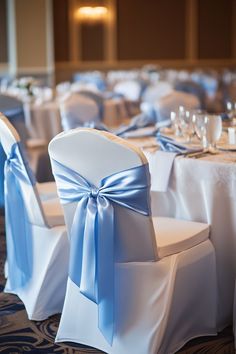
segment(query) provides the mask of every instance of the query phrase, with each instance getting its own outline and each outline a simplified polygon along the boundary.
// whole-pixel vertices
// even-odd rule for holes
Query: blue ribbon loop
[[[15,143],[12,147],[10,153],[5,162],[5,213],[6,231],[7,251],[8,271],[11,287],[16,288],[22,287],[30,280],[32,269],[32,253],[31,226],[28,220],[27,212],[20,185],[20,181],[29,185],[34,185],[36,181],[32,172],[24,156],[20,143]]]
[[[69,276],[74,283],[80,288],[80,292],[89,299],[98,305],[98,326],[107,341],[112,345],[114,330],[114,264],[115,260],[114,247],[114,212],[113,205],[116,204],[145,215],[150,215],[149,195],[150,179],[147,165],[143,165],[120,172],[107,177],[101,180],[99,187],[92,185],[78,173],[53,159],[53,171],[57,184],[59,195],[63,204],[76,202],[77,204],[70,233],[71,245],[69,271]]]

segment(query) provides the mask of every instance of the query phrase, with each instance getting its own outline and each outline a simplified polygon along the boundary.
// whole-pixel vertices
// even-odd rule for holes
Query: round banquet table
[[[210,238],[214,246],[216,254],[217,273],[218,283],[218,309],[217,322],[219,330],[232,323],[234,296],[236,297],[235,289],[236,269],[236,145],[232,147],[235,151],[222,151],[218,154],[214,155],[207,154],[202,157],[196,158],[189,158],[182,156],[176,157],[172,166],[167,190],[160,192],[151,187],[151,194],[152,212],[154,216],[166,216],[195,221],[204,222],[211,225],[210,232]],[[155,155],[157,152],[152,139],[128,139],[142,148],[149,162],[152,186],[155,186],[155,181],[161,168],[155,164]]]

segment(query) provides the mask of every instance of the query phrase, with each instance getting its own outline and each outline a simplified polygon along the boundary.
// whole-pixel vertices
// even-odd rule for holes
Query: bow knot
[[[90,197],[91,197],[95,199],[97,199],[97,198],[99,194],[99,189],[95,187],[92,187],[90,193]]]

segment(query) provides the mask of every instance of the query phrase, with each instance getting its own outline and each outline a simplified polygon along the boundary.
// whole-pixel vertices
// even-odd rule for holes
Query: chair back
[[[18,144],[20,153],[19,160],[26,175],[31,183],[26,183],[20,179],[19,182],[21,192],[25,205],[30,223],[42,226],[46,226],[46,220],[43,211],[37,188],[35,183],[35,179],[33,174],[30,168],[22,147],[19,135],[16,130],[9,121],[4,115],[0,114],[0,140],[3,148],[8,158],[10,155],[14,144]]]
[[[147,161],[141,150],[123,140],[109,133],[92,129],[79,128],[68,132],[59,134],[49,143],[49,153],[51,160],[53,172],[56,161],[83,176],[90,183],[99,188],[101,180],[114,174],[140,166],[147,163]],[[138,261],[156,260],[157,257],[155,235],[151,216],[146,216],[114,203],[113,204],[115,219],[114,223],[115,231],[115,258],[117,262]],[[76,208],[78,202],[70,202],[63,205],[66,223],[69,236]],[[58,178],[55,174],[56,184]]]
[[[142,98],[142,101],[145,102],[152,103],[169,94],[173,91],[173,87],[172,84],[166,81],[159,81],[147,87]]]
[[[104,99],[101,93],[100,92],[96,92],[89,90],[82,90],[78,93],[85,96],[86,97],[90,98],[95,101],[98,106],[99,112],[99,120],[103,120],[103,115],[104,103]]]
[[[76,93],[72,93],[66,97],[60,102],[60,110],[62,121],[63,130],[65,131],[76,128],[90,122],[94,122],[99,120],[99,107],[95,100],[82,94]]]
[[[198,98],[194,95],[188,93],[176,91],[174,91],[171,93],[163,97],[154,104],[154,107],[159,121],[170,119],[170,115],[172,111],[178,112],[179,106],[184,106],[186,110],[195,110],[200,108],[200,102]]]
[[[140,100],[142,92],[142,88],[141,83],[137,80],[124,80],[115,84],[113,88],[113,91],[116,93],[124,95],[125,98],[132,101],[136,101]]]
[[[201,105],[200,107],[201,109],[205,109],[206,101],[206,95],[204,90],[202,86],[198,83],[193,81],[188,80],[186,81],[179,81],[175,84],[174,89],[177,91],[188,93],[196,96],[199,100]]]

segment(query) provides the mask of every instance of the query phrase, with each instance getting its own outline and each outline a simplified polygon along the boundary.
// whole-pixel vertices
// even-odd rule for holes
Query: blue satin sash
[[[36,181],[32,172],[29,167],[27,162],[22,154],[22,149],[20,143],[16,143],[12,146],[10,155],[6,158],[5,165],[5,215],[6,231],[7,251],[8,271],[10,282],[12,288],[18,288],[23,286],[27,283],[31,276],[32,268],[32,255],[31,232],[31,227],[28,220],[27,212],[19,183],[20,181],[29,185],[34,185]]]
[[[155,111],[153,110],[148,111],[150,112],[141,113],[134,117],[132,119],[129,125],[119,128],[117,132],[116,133],[117,136],[121,136],[126,133],[132,131],[142,128],[157,124],[156,123],[156,118]]]
[[[53,171],[57,185],[60,198],[63,204],[76,202],[77,206],[73,219],[72,227],[69,233],[71,241],[71,251],[69,269],[69,275],[72,281],[80,287],[80,292],[89,299],[98,305],[98,324],[99,328],[108,342],[112,345],[114,329],[114,250],[114,212],[113,205],[116,204],[132,210],[143,215],[150,215],[149,195],[150,179],[147,164],[120,172],[102,179],[98,188],[90,183],[86,179],[76,172],[52,159]]]

